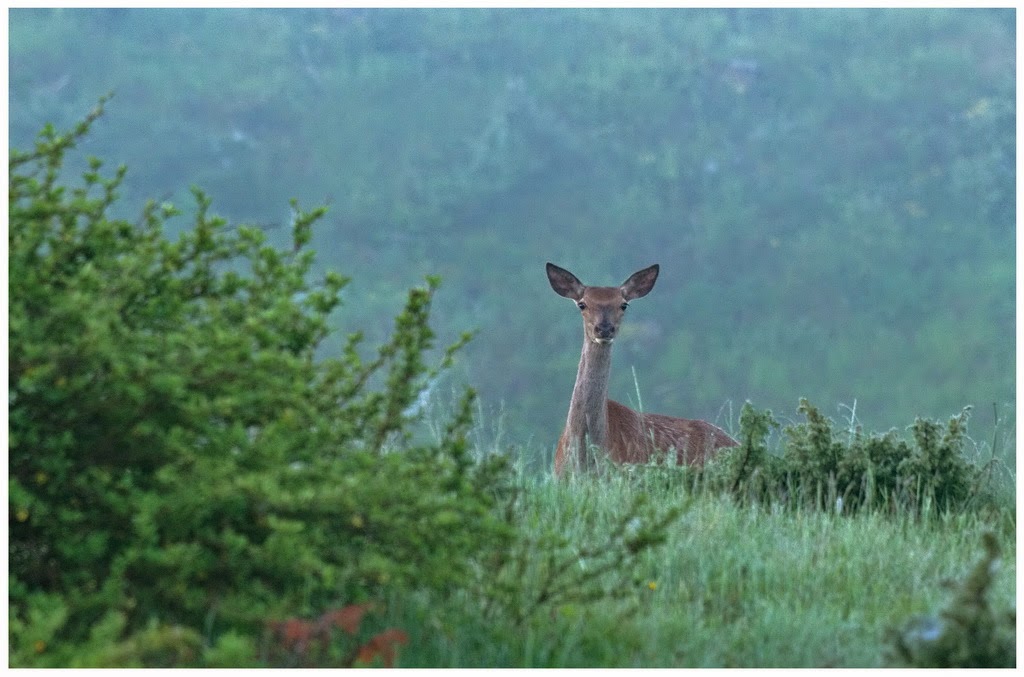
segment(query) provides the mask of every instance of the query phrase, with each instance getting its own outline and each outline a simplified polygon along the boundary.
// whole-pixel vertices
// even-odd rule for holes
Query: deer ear
[[[627,301],[642,297],[648,294],[653,287],[658,276],[660,269],[658,263],[632,274],[622,285],[621,289],[624,297]]]
[[[551,286],[555,292],[564,297],[577,301],[582,298],[585,287],[572,273],[549,262],[546,264],[547,274]]]

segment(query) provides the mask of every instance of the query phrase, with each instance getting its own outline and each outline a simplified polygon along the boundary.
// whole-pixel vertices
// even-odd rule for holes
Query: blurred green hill
[[[1015,13],[1013,9],[781,10],[504,10],[318,9],[314,10],[14,9],[9,11],[10,143],[25,148],[44,122],[69,126],[112,89],[116,95],[85,144],[85,152],[128,165],[124,203],[140,206],[147,197],[189,206],[188,187],[196,183],[214,197],[214,211],[263,226],[272,237],[287,238],[288,200],[331,206],[315,240],[321,263],[353,277],[337,327],[384,335],[408,288],[430,272],[443,276],[433,315],[443,343],[467,329],[479,329],[454,373],[479,388],[487,413],[503,416],[508,442],[528,442],[550,453],[564,418],[581,343],[578,313],[549,289],[543,263],[553,260],[590,284],[617,284],[642,266],[660,262],[663,272],[652,295],[633,305],[616,352],[611,396],[652,411],[728,423],[745,399],[791,416],[801,395],[844,417],[849,405],[870,430],[902,425],[916,416],[945,417],[974,404],[973,436],[990,434],[992,402],[1009,418],[1015,396]]]

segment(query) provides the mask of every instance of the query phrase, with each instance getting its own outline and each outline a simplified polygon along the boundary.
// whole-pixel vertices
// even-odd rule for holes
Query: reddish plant
[[[397,656],[397,646],[408,644],[408,635],[400,629],[389,628],[364,641],[357,638],[364,615],[376,608],[372,603],[350,605],[329,611],[314,620],[295,618],[267,622],[270,633],[270,662],[277,664],[295,665],[304,667],[327,666],[353,667],[357,664],[370,665],[379,657],[385,667],[394,667]],[[336,629],[341,630],[346,639],[339,645],[348,648],[340,659],[331,657],[330,650]]]
[[[358,650],[357,662],[368,664],[372,663],[376,657],[380,657],[385,667],[394,667],[396,656],[396,646],[408,644],[408,635],[400,629],[390,628],[374,636]]]

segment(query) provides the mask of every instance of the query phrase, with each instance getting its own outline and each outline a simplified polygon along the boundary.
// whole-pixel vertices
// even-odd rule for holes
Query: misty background
[[[45,122],[68,128],[110,91],[116,94],[80,151],[128,169],[118,216],[137,217],[148,198],[191,209],[190,185],[200,186],[214,199],[213,210],[233,221],[259,224],[282,243],[288,242],[289,201],[331,207],[314,238],[320,265],[353,277],[325,351],[340,350],[345,332],[364,330],[371,340],[386,335],[408,289],[433,273],[443,277],[432,315],[441,346],[474,328],[479,332],[432,394],[442,407],[461,382],[480,390],[484,427],[546,468],[564,420],[582,341],[578,311],[549,288],[543,265],[551,260],[594,286],[618,284],[640,267],[660,262],[661,275],[651,295],[632,304],[615,351],[611,396],[646,411],[711,420],[733,430],[743,401],[794,418],[798,398],[806,397],[838,421],[855,414],[867,430],[901,429],[919,416],[944,419],[973,404],[972,436],[991,437],[994,404],[1003,420],[1014,415],[1015,149],[1015,13],[1013,9],[842,10],[342,9],[277,10],[9,9],[10,145],[27,149]]]

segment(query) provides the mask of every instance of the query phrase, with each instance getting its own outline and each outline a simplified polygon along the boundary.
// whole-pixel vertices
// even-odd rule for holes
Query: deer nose
[[[611,322],[603,321],[594,325],[594,335],[596,339],[607,340],[614,338],[615,331],[615,327]]]

